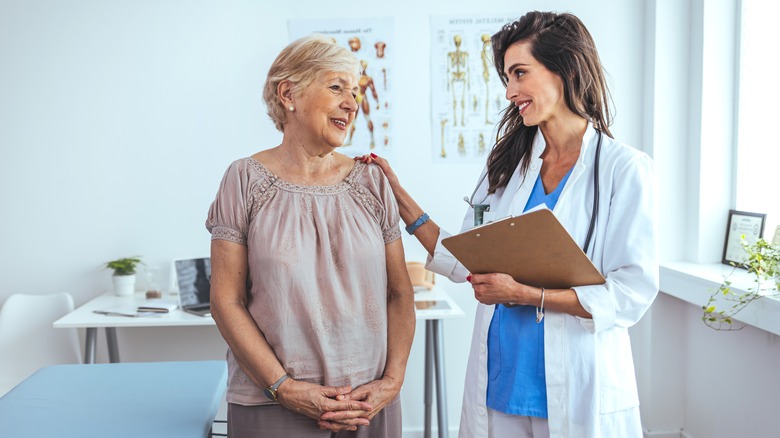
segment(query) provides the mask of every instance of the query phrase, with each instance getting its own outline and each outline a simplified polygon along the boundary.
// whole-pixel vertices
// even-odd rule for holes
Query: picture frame
[[[753,244],[763,235],[766,217],[764,213],[747,212],[731,209],[729,213],[727,224],[722,261],[723,264],[733,265],[745,269],[741,264],[747,259],[747,255],[741,245],[741,238],[744,234],[746,240],[749,244]]]

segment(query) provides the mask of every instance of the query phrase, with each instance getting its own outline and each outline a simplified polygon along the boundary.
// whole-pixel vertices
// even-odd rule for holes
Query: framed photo
[[[764,229],[766,214],[730,210],[727,224],[726,235],[722,260],[722,263],[731,265],[732,263],[739,267],[747,259],[747,255],[741,244],[742,235],[749,244],[755,243],[762,236]]]

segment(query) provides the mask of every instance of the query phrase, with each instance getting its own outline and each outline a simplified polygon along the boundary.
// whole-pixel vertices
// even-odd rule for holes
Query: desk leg
[[[94,364],[95,359],[97,328],[93,327],[86,328],[86,332],[84,356],[84,364]]]
[[[424,424],[424,438],[431,438],[432,408],[432,392],[434,357],[434,348],[435,346],[433,338],[434,333],[431,319],[426,321],[426,329],[425,334],[426,338],[425,345],[425,369],[424,392],[424,403],[425,407]]]
[[[434,354],[436,366],[437,407],[437,414],[439,438],[448,438],[448,429],[447,406],[446,393],[445,370],[443,344],[443,331],[441,327],[440,320],[431,320],[433,331],[432,337],[434,345]]]
[[[107,327],[105,328],[109,359],[109,363],[120,363],[118,348],[116,333],[116,327]]]

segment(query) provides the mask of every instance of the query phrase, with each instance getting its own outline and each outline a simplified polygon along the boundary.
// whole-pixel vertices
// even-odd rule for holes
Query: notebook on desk
[[[200,257],[202,258],[174,259],[172,263],[172,271],[175,276],[175,283],[178,289],[179,303],[180,308],[186,312],[201,316],[210,316],[210,288],[211,268],[210,257]]]

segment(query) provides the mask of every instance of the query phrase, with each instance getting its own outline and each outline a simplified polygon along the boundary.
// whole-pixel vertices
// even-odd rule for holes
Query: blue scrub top
[[[488,374],[487,407],[508,414],[548,418],[544,357],[544,322],[536,323],[536,306],[519,306],[509,307],[502,305],[496,305],[488,336]],[[554,209],[560,195],[572,171],[571,168],[553,192],[545,195],[541,175],[538,176],[524,211],[545,203],[550,210]]]

